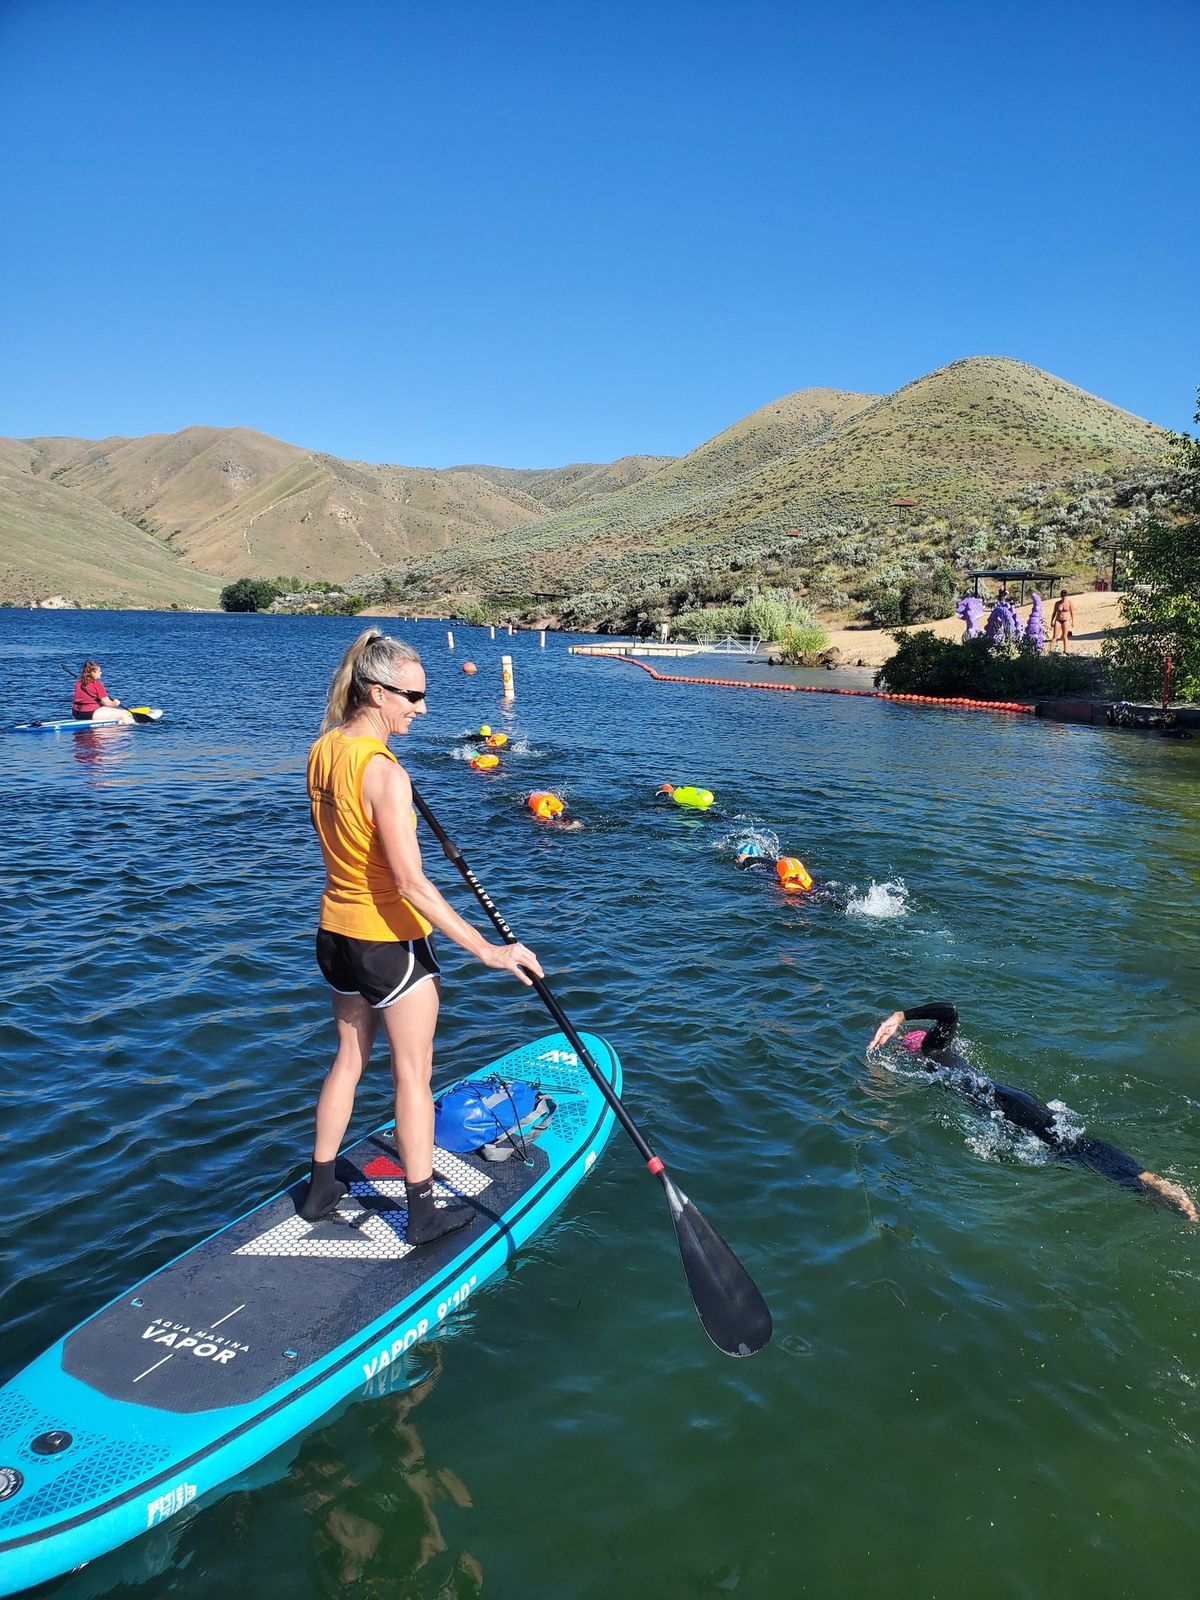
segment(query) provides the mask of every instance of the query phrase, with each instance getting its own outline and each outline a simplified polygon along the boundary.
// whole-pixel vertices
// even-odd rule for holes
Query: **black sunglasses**
[[[370,684],[381,688],[388,692],[401,696],[412,704],[416,704],[426,699],[426,690],[418,691],[410,689],[402,689],[374,680],[365,680]]]

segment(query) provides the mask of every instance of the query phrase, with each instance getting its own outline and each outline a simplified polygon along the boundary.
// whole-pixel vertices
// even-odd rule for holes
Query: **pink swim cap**
[[[912,1030],[903,1035],[901,1041],[903,1047],[911,1053],[915,1054],[920,1052],[927,1035],[927,1030]]]

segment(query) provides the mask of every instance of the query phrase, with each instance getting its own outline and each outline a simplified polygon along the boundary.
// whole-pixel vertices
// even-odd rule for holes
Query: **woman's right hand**
[[[489,944],[481,958],[489,968],[511,972],[520,982],[531,987],[531,979],[520,969],[527,968],[539,977],[544,977],[543,969],[535,954],[520,942],[513,944]]]
[[[905,1019],[904,1011],[896,1011],[889,1015],[878,1027],[867,1049],[867,1053],[874,1051],[893,1037]]]

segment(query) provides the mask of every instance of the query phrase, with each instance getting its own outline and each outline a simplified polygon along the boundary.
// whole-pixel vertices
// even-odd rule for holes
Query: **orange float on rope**
[[[476,756],[470,760],[469,764],[475,771],[489,771],[499,766],[499,757],[493,754],[482,753]]]
[[[550,820],[562,814],[564,810],[564,803],[561,798],[550,792],[532,792],[527,799],[527,804],[529,808],[539,820]]]
[[[802,893],[812,888],[813,880],[802,862],[796,858],[784,857],[776,860],[776,873],[781,886],[786,893]]]
[[[470,661],[464,661],[462,665],[462,672],[467,675],[472,675],[476,674],[477,670],[476,664]]]

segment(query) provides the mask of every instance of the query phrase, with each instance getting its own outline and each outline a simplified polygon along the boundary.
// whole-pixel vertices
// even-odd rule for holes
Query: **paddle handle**
[[[601,1071],[580,1035],[565,1013],[544,979],[523,968],[550,1015],[567,1038],[615,1115],[641,1155],[651,1173],[665,1180],[664,1164],[648,1143]],[[515,944],[520,941],[458,849],[414,786],[413,802],[441,846],[447,858],[457,869],[507,944]]]

